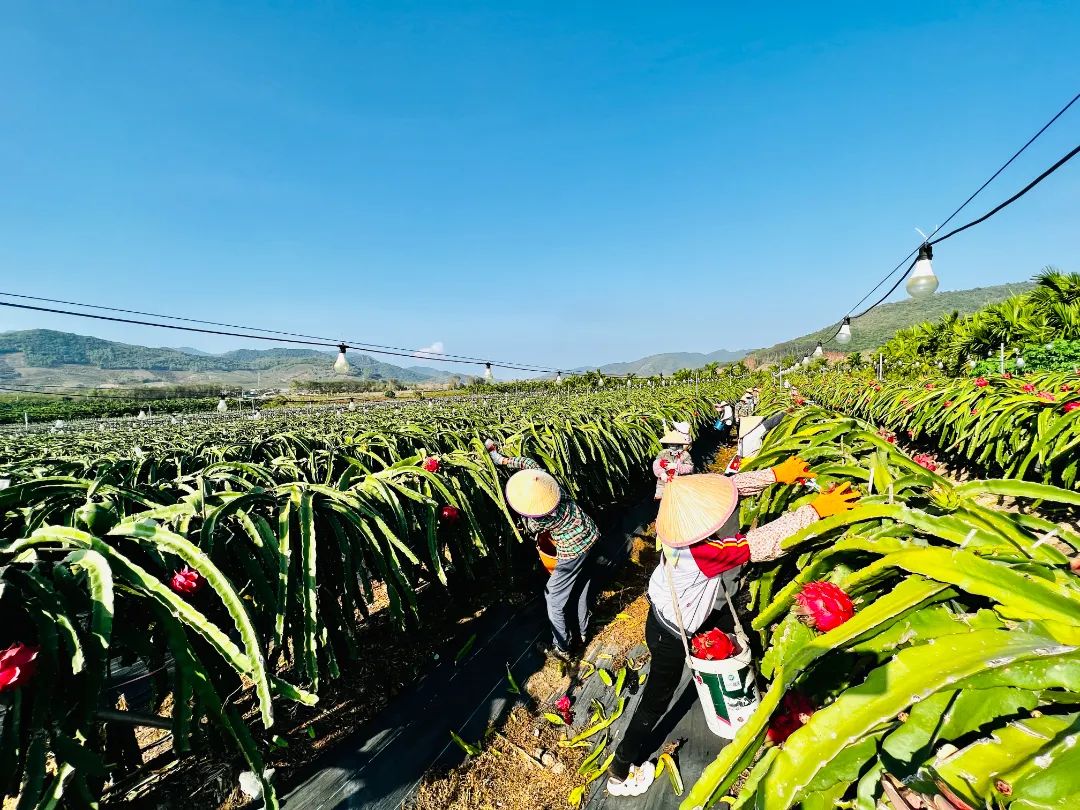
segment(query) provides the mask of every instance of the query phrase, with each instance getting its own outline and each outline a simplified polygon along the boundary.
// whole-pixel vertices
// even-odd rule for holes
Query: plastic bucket
[[[549,532],[543,532],[537,536],[536,544],[537,551],[541,561],[548,573],[552,573],[557,563],[557,551],[553,540]]]
[[[691,667],[699,698],[709,729],[720,738],[731,740],[756,710],[760,702],[750,650],[742,648],[737,639],[730,635],[739,652],[724,660],[710,661],[690,657]]]

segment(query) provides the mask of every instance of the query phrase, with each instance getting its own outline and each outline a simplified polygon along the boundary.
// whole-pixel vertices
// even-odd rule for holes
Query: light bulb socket
[[[917,261],[928,260],[932,260],[933,256],[933,252],[932,245],[928,242],[924,242],[920,247],[918,253]]]

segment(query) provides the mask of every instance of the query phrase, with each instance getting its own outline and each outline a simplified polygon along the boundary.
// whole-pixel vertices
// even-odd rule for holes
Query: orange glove
[[[772,468],[776,483],[791,484],[801,479],[808,479],[813,478],[817,475],[808,469],[808,462],[796,456],[786,460],[780,464]]]
[[[855,508],[859,496],[857,492],[851,490],[849,484],[846,482],[828,491],[821,494],[810,504],[817,513],[819,517],[823,519],[830,516],[839,514]]]

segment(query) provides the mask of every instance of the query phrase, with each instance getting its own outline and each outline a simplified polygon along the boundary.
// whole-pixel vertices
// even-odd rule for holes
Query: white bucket
[[[738,652],[723,660],[711,661],[690,657],[692,674],[709,729],[720,738],[732,740],[738,731],[749,719],[759,705],[760,697],[756,684],[751,651],[743,647],[735,637],[729,634]]]

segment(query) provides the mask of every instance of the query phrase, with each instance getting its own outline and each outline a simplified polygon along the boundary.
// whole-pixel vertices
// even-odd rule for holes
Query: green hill
[[[700,368],[711,362],[727,363],[736,361],[745,356],[746,351],[730,351],[722,349],[708,354],[695,352],[677,352],[656,354],[633,361],[607,364],[598,369],[605,374],[620,375],[631,373],[639,376],[666,375],[683,368]]]
[[[899,330],[925,321],[938,319],[954,311],[963,315],[972,313],[986,306],[1032,289],[1035,285],[1029,281],[1019,283],[955,291],[940,292],[924,300],[910,299],[880,306],[852,323],[853,340],[845,347],[833,342],[825,347],[830,351],[864,351],[876,348],[886,342]],[[813,349],[818,341],[823,342],[834,336],[837,326],[831,325],[824,329],[784,342],[750,352],[749,357],[761,361],[772,361],[791,355],[800,356],[807,351]]]
[[[193,353],[191,349],[154,348],[121,343],[59,331],[40,329],[0,333],[0,378],[8,382],[91,386],[110,385],[173,384],[219,382],[233,384],[259,383],[274,386],[300,379],[341,379],[331,369],[336,354],[312,349],[272,348],[261,350],[240,349],[220,354]],[[424,382],[443,379],[449,376],[440,371],[422,367],[402,368],[354,351],[349,353],[350,377],[356,379],[394,379],[404,382]]]

